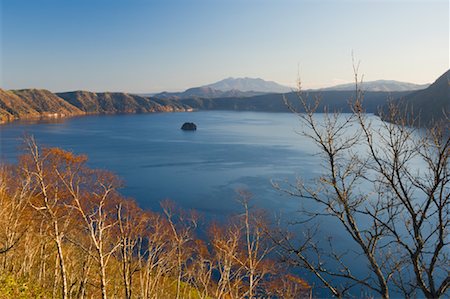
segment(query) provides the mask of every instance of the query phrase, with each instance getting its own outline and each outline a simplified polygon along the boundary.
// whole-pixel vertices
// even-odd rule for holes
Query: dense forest
[[[243,191],[239,195],[243,213],[232,217],[225,223],[203,223],[197,212],[178,209],[171,201],[162,202],[160,212],[142,210],[134,200],[123,196],[118,191],[123,183],[111,172],[86,167],[87,157],[71,153],[58,148],[40,148],[31,137],[25,140],[25,152],[14,165],[1,164],[0,172],[0,298],[250,298],[274,296],[280,298],[300,298],[309,296],[312,288],[301,278],[293,275],[273,257],[274,246],[267,234],[268,226],[263,213],[249,208],[250,195]],[[206,232],[202,238],[197,237],[199,231]]]

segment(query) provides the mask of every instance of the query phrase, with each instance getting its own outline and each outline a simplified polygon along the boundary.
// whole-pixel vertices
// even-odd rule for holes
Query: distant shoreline
[[[281,94],[272,93],[245,97],[230,97],[208,98],[197,97],[176,99],[168,98],[145,97],[133,94],[114,92],[97,93],[86,91],[78,91],[59,93],[53,93],[47,90],[39,89],[7,90],[0,89],[0,125],[17,121],[28,120],[32,121],[57,120],[77,116],[125,114],[139,114],[163,112],[223,111],[285,112],[291,112],[286,102],[287,100],[294,110],[300,113],[305,110],[296,92]],[[321,99],[316,109],[318,113],[326,111],[348,113],[352,112],[351,105],[355,95],[355,91],[348,91],[324,90],[320,91],[304,91],[307,102],[314,105],[317,99]],[[397,92],[371,91],[364,92],[363,106],[364,112],[377,114],[381,108],[385,110],[389,101],[397,101],[423,93],[425,91],[401,91]],[[423,119],[429,119],[430,115],[423,114],[427,117]]]

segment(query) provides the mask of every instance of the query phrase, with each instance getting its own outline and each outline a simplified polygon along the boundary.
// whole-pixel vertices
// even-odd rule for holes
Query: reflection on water
[[[12,125],[14,126],[19,125],[26,125],[45,124],[60,124],[66,122],[68,119],[64,117],[46,117],[42,118],[36,117],[37,118],[33,118],[18,120],[14,121],[10,123],[5,124],[5,126]]]

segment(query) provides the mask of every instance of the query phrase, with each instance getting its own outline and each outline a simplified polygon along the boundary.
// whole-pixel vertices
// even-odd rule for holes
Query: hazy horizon
[[[1,68],[0,87],[7,89],[41,88],[56,92],[74,90],[107,91],[122,91],[132,93],[149,93],[165,91],[178,91],[215,82],[230,77],[243,77],[260,78],[293,87],[299,73],[305,89],[327,87],[353,81],[351,51],[361,63],[360,73],[364,75],[364,81],[393,80],[418,84],[431,83],[449,68],[449,1],[331,1],[189,1],[128,1],[84,0],[73,2],[50,0],[37,1],[17,0],[1,0]]]

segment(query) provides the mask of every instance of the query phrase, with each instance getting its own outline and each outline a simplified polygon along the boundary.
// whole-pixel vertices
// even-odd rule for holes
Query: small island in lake
[[[195,131],[197,128],[196,124],[191,122],[187,122],[182,125],[181,129],[187,131]]]

